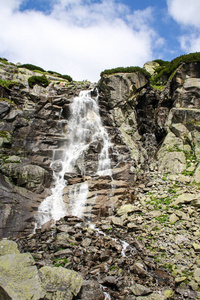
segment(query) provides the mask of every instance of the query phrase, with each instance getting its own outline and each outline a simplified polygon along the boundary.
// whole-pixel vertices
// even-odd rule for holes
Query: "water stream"
[[[91,97],[91,91],[81,91],[79,96],[74,98],[70,107],[70,115],[65,136],[66,143],[63,149],[55,149],[51,165],[53,172],[54,180],[55,184],[51,191],[51,195],[44,200],[40,205],[36,217],[36,228],[53,219],[55,221],[68,214],[72,214],[81,217],[83,214],[85,203],[87,199],[88,189],[88,185],[86,181],[78,185],[74,185],[70,190],[69,196],[69,200],[72,210],[67,209],[66,205],[63,200],[63,191],[67,184],[67,182],[64,177],[66,173],[77,173],[84,175],[87,173],[86,164],[84,157],[92,143],[96,143],[101,145],[101,149],[98,156],[98,160],[97,169],[93,172],[99,175],[111,175],[111,163],[109,155],[109,149],[111,145],[106,129],[103,127],[99,113],[98,97]]]

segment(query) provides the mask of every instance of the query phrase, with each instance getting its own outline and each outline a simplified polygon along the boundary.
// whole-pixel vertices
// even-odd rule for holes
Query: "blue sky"
[[[98,0],[0,0],[0,57],[5,57],[11,62],[31,63],[42,67],[47,70],[52,70],[72,76],[74,80],[83,80],[98,81],[102,70],[122,66],[138,66],[142,67],[145,62],[158,58],[169,60],[186,53],[200,51],[200,0]]]

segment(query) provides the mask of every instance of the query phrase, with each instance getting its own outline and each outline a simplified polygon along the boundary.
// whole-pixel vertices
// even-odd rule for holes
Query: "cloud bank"
[[[141,65],[152,58],[152,54],[155,48],[163,44],[163,41],[154,30],[152,26],[153,16],[153,11],[150,7],[143,10],[131,11],[127,6],[113,0],[103,0],[99,1],[89,0],[51,0],[51,9],[47,12],[34,10],[21,10],[24,0],[0,0],[1,9],[0,12],[0,23],[1,29],[0,36],[0,57],[4,56],[13,62],[30,63],[38,65],[48,70],[54,70],[72,76],[74,80],[80,80],[87,79],[91,81],[98,81],[100,72],[106,69],[121,66]]]
[[[177,23],[181,25],[183,30],[186,32],[180,36],[179,39],[182,48],[186,53],[200,51],[200,20],[199,16],[200,8],[200,1],[198,0],[169,0],[167,1],[169,13]]]

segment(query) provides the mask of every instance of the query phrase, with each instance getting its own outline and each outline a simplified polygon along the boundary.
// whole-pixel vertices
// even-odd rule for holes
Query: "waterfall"
[[[64,177],[66,173],[80,173],[84,176],[87,172],[86,167],[86,163],[84,159],[84,155],[88,151],[91,144],[96,142],[101,144],[101,148],[99,152],[97,170],[95,170],[96,175],[111,175],[111,162],[109,156],[109,149],[111,145],[106,129],[103,127],[99,113],[98,97],[91,97],[91,91],[81,91],[79,96],[74,98],[70,107],[70,116],[67,127],[66,138],[66,144],[63,151],[59,149],[59,154],[62,153],[59,158],[55,150],[51,165],[52,166],[55,185],[52,189],[51,195],[44,200],[40,205],[36,217],[36,228],[51,220],[58,220],[69,213],[81,217],[83,214],[85,203],[87,199],[88,187],[87,181],[74,186],[70,189],[69,198],[70,204],[72,207],[71,212],[69,212],[63,200],[63,191],[67,183]]]

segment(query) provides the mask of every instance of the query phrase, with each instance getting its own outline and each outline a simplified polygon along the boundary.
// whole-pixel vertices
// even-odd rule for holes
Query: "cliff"
[[[170,299],[199,299],[200,265],[198,257],[200,249],[199,215],[200,199],[199,191],[200,175],[199,157],[200,153],[200,62],[183,62],[176,69],[161,90],[153,86],[146,72],[139,70],[132,72],[102,73],[100,81],[96,84],[85,82],[74,82],[61,77],[56,73],[23,68],[2,60],[0,68],[0,190],[0,237],[16,239],[21,251],[30,252],[36,258],[38,267],[55,264],[55,258],[68,259],[60,265],[80,273],[85,280],[95,280],[107,287],[112,299]],[[108,134],[110,144],[109,149],[111,175],[96,173],[99,156],[103,147],[102,140],[89,141],[88,148],[84,150],[73,171],[65,174],[66,185],[63,191],[63,198],[70,215],[70,194],[74,186],[79,189],[82,183],[88,183],[88,192],[82,219],[75,217],[65,217],[52,226],[51,221],[32,235],[39,205],[51,192],[55,182],[53,172],[58,172],[60,167],[58,162],[69,138],[68,131],[72,103],[81,90],[92,90],[91,97],[95,98],[98,90],[99,113],[101,117],[101,121]],[[107,235],[99,236],[94,229],[85,229],[85,221],[91,222]],[[101,289],[93,287],[99,294],[99,299],[103,299]],[[41,293],[38,297],[44,297],[44,289],[39,282]],[[52,161],[57,156],[57,164],[52,165]],[[0,278],[0,285],[8,292],[5,287]],[[61,247],[65,253],[59,253]],[[123,244],[124,240],[130,245]]]

